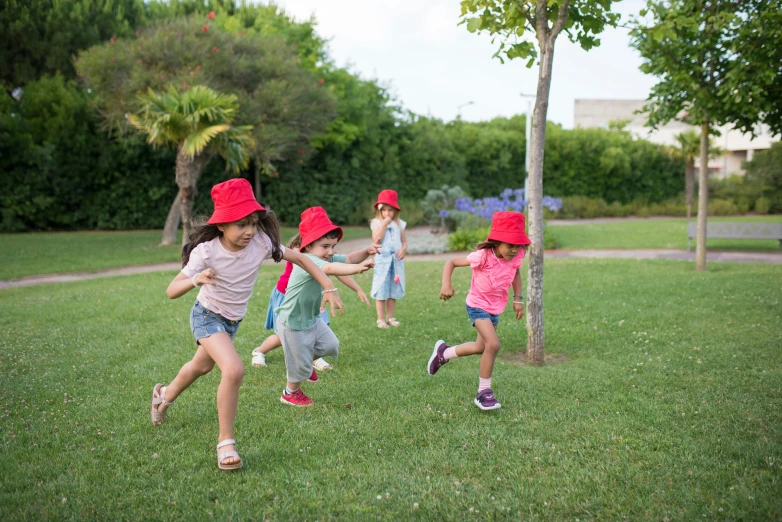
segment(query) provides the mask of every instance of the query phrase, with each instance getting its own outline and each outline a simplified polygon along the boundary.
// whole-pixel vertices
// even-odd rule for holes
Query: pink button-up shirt
[[[482,249],[468,255],[467,258],[473,271],[470,289],[466,299],[466,304],[471,307],[482,309],[494,316],[503,312],[508,300],[508,289],[511,285],[516,273],[522,265],[525,250],[521,250],[511,261],[496,257],[492,249]]]

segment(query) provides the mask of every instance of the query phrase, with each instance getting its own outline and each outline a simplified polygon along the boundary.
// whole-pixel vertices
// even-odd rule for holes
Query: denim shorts
[[[199,340],[221,332],[226,333],[230,336],[231,340],[233,340],[239,327],[241,320],[230,320],[205,308],[197,301],[196,301],[191,311],[190,320],[190,325],[197,344],[200,344]]]
[[[475,321],[479,319],[490,319],[494,326],[498,325],[500,321],[498,314],[490,314],[484,310],[479,308],[470,307],[469,305],[466,305],[466,309],[467,313],[472,325],[475,326]]]

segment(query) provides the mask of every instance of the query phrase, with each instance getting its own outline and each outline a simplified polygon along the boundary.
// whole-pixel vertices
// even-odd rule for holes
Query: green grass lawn
[[[454,359],[431,378],[424,370],[435,339],[453,342],[474,338],[462,304],[471,273],[456,271],[457,297],[448,303],[437,300],[442,263],[408,263],[408,294],[397,306],[402,328],[380,331],[373,313],[344,290],[347,313],[332,324],[341,341],[340,357],[317,384],[304,384],[315,405],[302,410],[278,402],[286,378],[282,352],[271,352],[265,370],[249,366],[250,352],[265,334],[262,325],[269,293],[282,267],[264,268],[236,343],[247,365],[235,430],[245,468],[232,474],[217,470],[215,456],[217,370],[199,380],[175,402],[164,425],[154,429],[149,420],[150,389],[157,382],[168,382],[194,351],[187,318],[195,293],[171,302],[163,292],[175,272],[0,290],[0,367],[3,417],[0,429],[0,518],[4,520],[462,520],[778,520],[782,515],[782,351],[782,266],[712,263],[706,273],[695,273],[691,263],[668,261],[596,260],[547,260],[546,265],[546,350],[568,361],[540,368],[499,363],[492,382],[503,409],[484,413],[471,404],[478,384],[478,358]],[[499,331],[504,356],[517,356],[527,342],[524,325],[505,312]],[[356,278],[368,290],[371,275]]]
[[[548,222],[562,249],[687,249],[687,219],[664,220],[633,221],[571,225],[557,225],[556,219]],[[707,241],[707,248],[717,250],[780,251],[780,242],[775,240],[749,240],[713,239]],[[709,218],[709,221],[743,221],[778,222],[782,221],[782,216],[750,216],[746,217],[719,217]],[[694,238],[692,242],[693,252],[695,248]]]
[[[179,245],[160,247],[161,230],[146,231],[106,232],[38,233],[14,234],[0,234],[0,242],[3,246],[0,252],[0,280],[43,274],[89,271],[127,266],[153,263],[174,262],[179,260],[181,249]],[[371,236],[370,229],[366,227],[344,227],[344,240]],[[285,227],[282,231],[283,242],[287,242],[298,230],[292,227]]]

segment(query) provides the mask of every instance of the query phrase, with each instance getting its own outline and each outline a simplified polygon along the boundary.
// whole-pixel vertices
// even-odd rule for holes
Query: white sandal
[[[385,320],[379,319],[377,321],[377,327],[382,329],[386,329],[389,328],[388,322],[387,324]]]
[[[318,371],[324,371],[332,369],[332,365],[330,364],[322,358],[319,358],[313,361],[313,367]]]
[[[387,323],[391,326],[395,327],[399,327],[400,326],[400,322],[396,320],[396,319],[392,317],[387,320]]]
[[[266,367],[267,365],[265,359],[265,354],[260,352],[252,351],[252,366],[259,367]]]
[[[160,426],[165,421],[166,415],[166,411],[160,411],[157,407],[162,404],[168,407],[174,404],[174,402],[169,402],[165,400],[165,393],[162,391],[163,385],[159,383],[153,387],[151,411],[151,419],[154,426]]]
[[[236,441],[233,439],[227,439],[217,443],[217,457],[218,467],[223,470],[233,470],[241,468],[243,465],[241,458],[235,450],[226,452],[221,455],[219,451],[220,448],[229,445],[236,445]],[[239,458],[239,462],[231,464],[222,464],[225,460],[232,457]]]

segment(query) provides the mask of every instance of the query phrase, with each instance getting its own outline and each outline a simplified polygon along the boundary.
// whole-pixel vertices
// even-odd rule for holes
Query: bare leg
[[[479,319],[475,321],[475,326],[478,333],[476,342],[469,342],[458,345],[454,347],[458,357],[480,354],[482,354],[480,366],[480,376],[483,378],[490,378],[493,371],[494,362],[498,353],[500,344],[496,332],[496,326],[492,325],[490,319]]]
[[[388,318],[394,318],[395,304],[396,299],[393,299],[389,298],[386,302],[386,313]]]
[[[294,392],[300,389],[301,383],[299,382],[295,383],[287,380],[286,385],[287,387],[290,391]]]
[[[243,363],[227,333],[219,333],[200,340],[202,346],[221,370],[222,375],[217,394],[217,406],[220,432],[217,442],[234,438],[233,430],[238,401],[238,393],[244,374]],[[234,464],[241,461],[236,457],[229,457],[223,463],[228,464]],[[223,453],[236,449],[231,444],[220,448]]]
[[[480,377],[486,379],[491,378],[495,361],[499,351],[500,343],[496,333],[496,326],[492,325],[490,320],[475,320],[475,326],[483,342],[484,348],[480,363],[480,369],[479,373]]]
[[[376,300],[376,305],[377,317],[379,321],[385,321],[386,307],[386,300]]]
[[[259,353],[266,354],[272,350],[281,346],[282,346],[280,338],[277,334],[272,334],[263,341],[260,346],[252,351],[255,353]]]
[[[215,362],[208,354],[203,346],[199,346],[192,360],[183,365],[175,379],[169,385],[164,387],[164,395],[167,402],[172,402],[188,387],[199,377],[208,373],[213,369]],[[158,409],[161,413],[166,411],[167,407],[164,403],[158,404]]]

